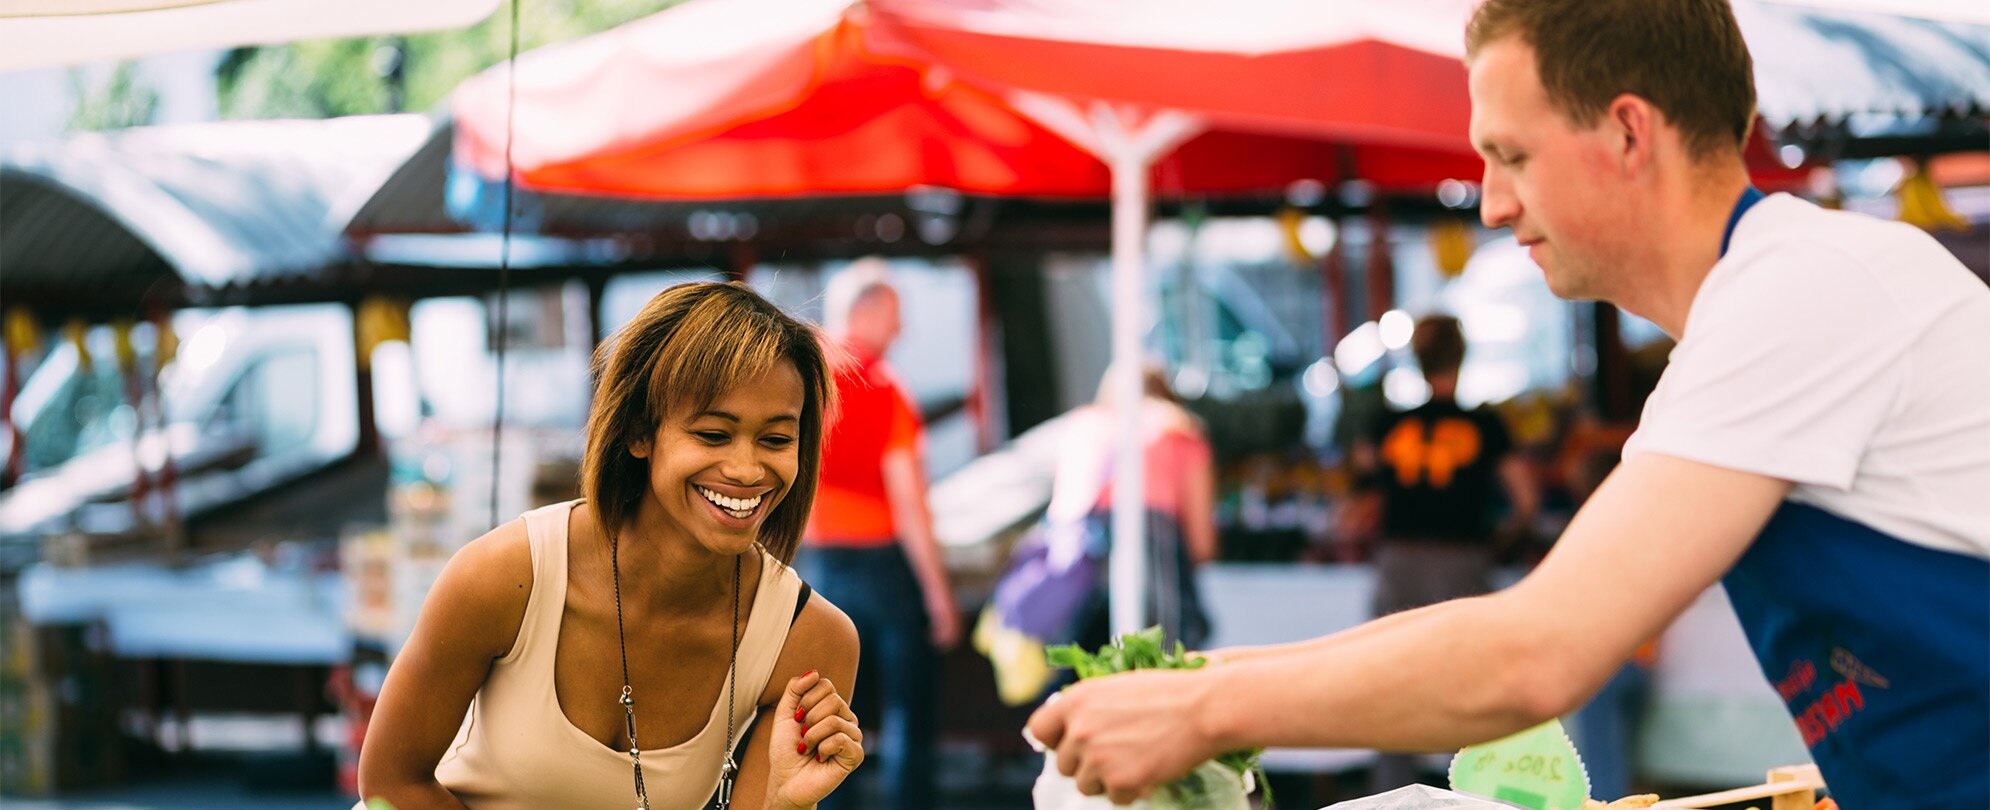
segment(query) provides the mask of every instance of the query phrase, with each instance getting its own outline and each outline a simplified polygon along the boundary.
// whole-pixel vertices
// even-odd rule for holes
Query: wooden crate
[[[1764,784],[1698,795],[1664,800],[1654,804],[1655,808],[1700,808],[1719,807],[1741,802],[1769,800],[1765,810],[1812,810],[1816,802],[1816,791],[1825,786],[1816,765],[1778,767],[1768,771]]]

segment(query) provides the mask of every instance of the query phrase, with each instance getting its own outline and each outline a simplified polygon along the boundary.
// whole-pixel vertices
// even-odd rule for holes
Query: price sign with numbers
[[[1578,810],[1588,794],[1588,782],[1579,757],[1558,719],[1493,742],[1466,747],[1455,756],[1450,769],[1450,783],[1453,790],[1501,800],[1537,810]]]

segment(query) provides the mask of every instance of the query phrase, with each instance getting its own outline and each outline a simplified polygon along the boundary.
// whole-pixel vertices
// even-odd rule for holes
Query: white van
[[[0,495],[0,570],[14,570],[37,557],[41,537],[66,531],[115,532],[129,529],[137,519],[129,503],[140,466],[155,474],[171,451],[177,514],[184,519],[270,489],[347,458],[358,446],[359,420],[352,318],[341,304],[181,311],[172,320],[181,345],[161,376],[166,427],[148,423],[141,432],[138,412],[128,401],[108,328],[98,327],[87,336],[94,362],[84,369],[73,344],[55,346],[23,386],[10,414],[21,430],[25,468],[20,482]],[[138,339],[141,367],[149,367],[152,340]],[[0,435],[0,452],[9,438]]]

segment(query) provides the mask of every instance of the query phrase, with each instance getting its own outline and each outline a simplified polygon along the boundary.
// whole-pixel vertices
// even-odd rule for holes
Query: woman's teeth
[[[697,491],[705,498],[733,517],[743,519],[751,516],[760,504],[764,496],[757,496],[747,499],[732,498],[702,487],[697,487]]]

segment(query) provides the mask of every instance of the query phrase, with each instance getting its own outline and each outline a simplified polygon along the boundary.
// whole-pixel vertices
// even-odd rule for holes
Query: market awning
[[[1187,0],[1156,4],[979,2],[950,0],[697,0],[603,34],[521,57],[512,163],[525,187],[585,194],[681,198],[888,193],[922,183],[981,193],[1098,198],[1107,191],[1103,172],[1047,131],[1083,146],[1087,102],[1193,112],[1197,132],[1156,163],[1157,193],[1263,192],[1299,175],[1330,182],[1357,177],[1387,187],[1419,187],[1479,173],[1463,135],[1469,111],[1460,56],[1469,0],[1432,0],[1324,5],[1302,0],[1259,0],[1214,8]],[[1739,0],[1736,11],[1755,54],[1763,118],[1775,129],[1862,113],[1980,115],[1990,91],[1990,25],[1764,0]],[[466,83],[455,98],[457,159],[487,178],[502,177],[509,71],[502,65]],[[1750,160],[1767,186],[1793,182],[1760,143]],[[1077,112],[1060,126],[1057,101],[1074,103]]]
[[[1325,135],[1358,135],[1367,143],[1424,143],[1441,148],[1460,131],[1468,108],[1463,81],[1463,24],[1473,4],[1470,0],[1411,0],[1323,5],[1299,0],[1265,0],[1212,7],[1186,0],[1138,4],[956,0],[871,0],[877,24],[868,28],[874,48],[935,60],[970,82],[1070,98],[1134,103],[1154,108],[1190,110],[1216,127],[1288,129]],[[1990,102],[1990,13],[1909,0],[1735,0],[1735,10],[1755,62],[1759,112],[1773,130],[1843,121],[1852,116],[1983,118]],[[1750,164],[1763,173],[1777,168],[1764,150]],[[1839,132],[1841,139],[1881,133]]]
[[[488,16],[500,0],[169,0],[0,0],[0,72],[27,68],[69,65],[183,51],[207,50],[303,40],[433,30],[468,26]]]
[[[511,163],[526,188],[573,193],[686,199],[888,193],[928,184],[967,193],[1100,199],[1111,189],[1104,165],[1068,128],[999,89],[962,80],[950,67],[875,35],[879,6],[838,0],[695,0],[603,34],[532,52],[519,58]],[[1164,194],[1247,194],[1281,190],[1296,177],[1330,182],[1355,176],[1386,187],[1429,188],[1444,179],[1476,177],[1480,166],[1463,138],[1467,109],[1458,61],[1387,48],[1375,50],[1344,85],[1368,87],[1375,76],[1399,69],[1442,72],[1441,88],[1389,113],[1380,109],[1390,88],[1434,78],[1420,73],[1362,92],[1372,116],[1322,102],[1255,129],[1210,127],[1155,166],[1154,187]],[[456,159],[487,178],[502,177],[511,74],[501,65],[465,83],[455,95]],[[1196,83],[1197,65],[1177,63],[1141,79],[1157,84]],[[1373,148],[1350,152],[1322,141],[1324,136]],[[1377,124],[1392,117],[1410,124]]]
[[[344,257],[337,224],[328,220],[344,195],[365,195],[418,145],[427,128],[422,116],[404,115],[305,121],[222,122],[142,128],[72,136],[64,141],[0,146],[0,289],[9,302],[50,309],[127,310],[155,288],[242,286],[315,273]]]
[[[1089,102],[1105,101],[1192,112],[1212,129],[1281,133],[1364,143],[1469,151],[1464,137],[1470,111],[1462,59],[1462,32],[1471,4],[1462,0],[1397,0],[1385,3],[1320,3],[1309,0],[1264,0],[1217,5],[1193,0],[1158,0],[1137,4],[1086,2],[1051,3],[962,0],[872,0],[868,44],[881,53],[935,63],[971,82],[1006,92],[1023,90]]]
[[[601,34],[533,51],[517,60],[515,137],[510,155],[521,179],[535,189],[612,195],[684,198],[728,198],[800,195],[895,193],[929,184],[972,193],[1094,196],[1105,186],[1104,167],[982,90],[937,80],[913,65],[878,58],[862,49],[858,30],[846,14],[850,0],[695,0]],[[502,64],[464,83],[451,100],[457,123],[456,158],[487,178],[503,178],[511,75]]]
[[[750,244],[768,251],[761,257],[840,255],[839,250],[901,250],[950,242],[965,230],[986,231],[989,200],[934,190],[911,193],[730,199],[662,199],[574,194],[518,188],[513,207],[520,212],[513,225],[517,234],[567,240],[615,240],[624,247],[597,253],[595,261],[602,263],[644,258],[730,262],[733,245]],[[333,217],[363,259],[385,264],[464,263],[466,256],[496,257],[494,250],[462,248],[477,240],[407,239],[411,236],[492,234],[501,227],[502,185],[451,162],[454,127],[447,118],[437,121],[426,142],[363,199]],[[878,223],[889,216],[902,230],[894,234],[892,222]]]
[[[1795,125],[1840,121],[1854,115],[1871,114],[1905,117],[1982,117],[1990,108],[1990,24],[1844,8],[1829,8],[1760,0],[1740,0],[1734,7],[1755,62],[1758,109],[1766,123],[1779,130]]]

